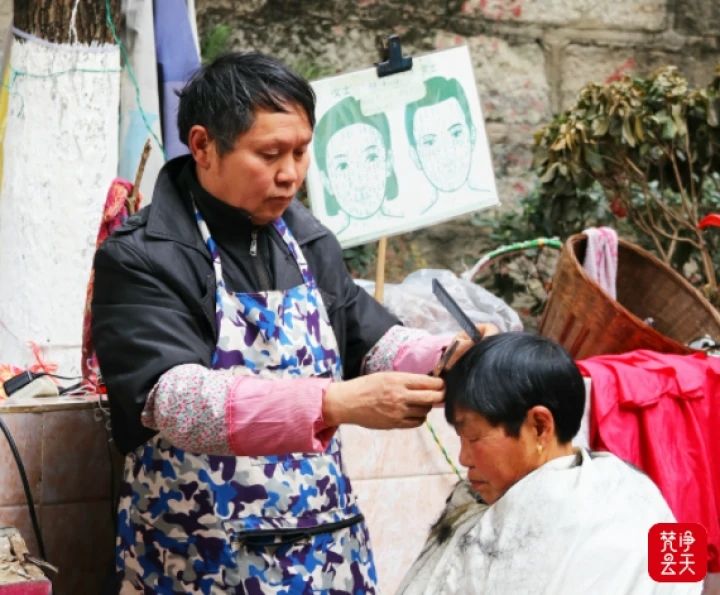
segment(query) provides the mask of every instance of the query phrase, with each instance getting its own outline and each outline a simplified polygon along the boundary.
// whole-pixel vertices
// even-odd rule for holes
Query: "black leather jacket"
[[[155,433],[141,425],[140,416],[148,393],[164,372],[179,364],[194,363],[209,366],[216,341],[215,300],[215,278],[210,257],[193,217],[189,191],[183,173],[190,157],[180,157],[166,164],[158,178],[151,204],[132,217],[103,244],[95,256],[95,279],[92,312],[93,340],[109,395],[114,439],[121,452],[129,452],[150,438]],[[401,323],[354,283],[347,272],[339,244],[330,231],[319,223],[298,201],[293,201],[283,217],[304,253],[321,291],[340,350],[346,379],[358,375],[362,360],[369,350],[390,327]],[[272,239],[273,229],[268,226],[261,230],[272,238],[264,243],[271,285],[276,289],[287,289],[301,282],[300,272],[283,243]],[[250,276],[236,275],[234,291],[248,292],[260,290]]]

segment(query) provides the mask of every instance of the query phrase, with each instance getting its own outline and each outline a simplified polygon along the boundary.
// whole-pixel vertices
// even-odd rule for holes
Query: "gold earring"
[[[536,445],[537,447],[538,454],[542,455],[543,451],[543,445],[540,443],[539,443]]]

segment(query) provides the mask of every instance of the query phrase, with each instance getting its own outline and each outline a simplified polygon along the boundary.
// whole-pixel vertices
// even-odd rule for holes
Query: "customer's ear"
[[[534,436],[542,445],[546,447],[550,445],[552,439],[555,435],[555,425],[554,418],[550,410],[546,407],[542,405],[536,405],[529,409],[527,413],[526,419]]]

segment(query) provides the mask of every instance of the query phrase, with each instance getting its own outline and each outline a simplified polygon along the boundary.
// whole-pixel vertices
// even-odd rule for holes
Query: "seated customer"
[[[643,474],[609,453],[593,453],[573,448],[571,441],[580,426],[585,397],[584,382],[572,359],[562,347],[545,338],[524,333],[507,333],[487,338],[475,346],[447,373],[445,414],[461,438],[460,462],[468,468],[468,480],[456,486],[439,521],[433,527],[423,550],[405,578],[399,592],[405,594],[588,594],[700,593],[701,586],[696,583],[657,584],[649,577],[647,567],[648,529],[657,522],[675,522],[672,514],[656,486]]]

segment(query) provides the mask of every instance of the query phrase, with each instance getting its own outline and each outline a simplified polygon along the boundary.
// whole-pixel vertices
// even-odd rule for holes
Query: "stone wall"
[[[415,55],[464,43],[470,48],[486,121],[501,201],[513,206],[535,184],[530,170],[532,133],[554,113],[571,105],[578,90],[589,81],[604,82],[625,73],[645,74],[659,65],[676,64],[694,85],[708,82],[720,57],[720,3],[716,0],[424,0],[412,2],[368,0],[244,0],[197,0],[198,22],[201,37],[221,23],[232,27],[230,48],[254,49],[274,54],[305,74],[331,74],[364,68],[377,61],[376,38],[399,33],[406,54]],[[487,241],[466,218],[391,240],[390,252],[403,252],[403,265],[390,266],[391,277],[418,266],[438,266],[461,271],[489,248]]]

